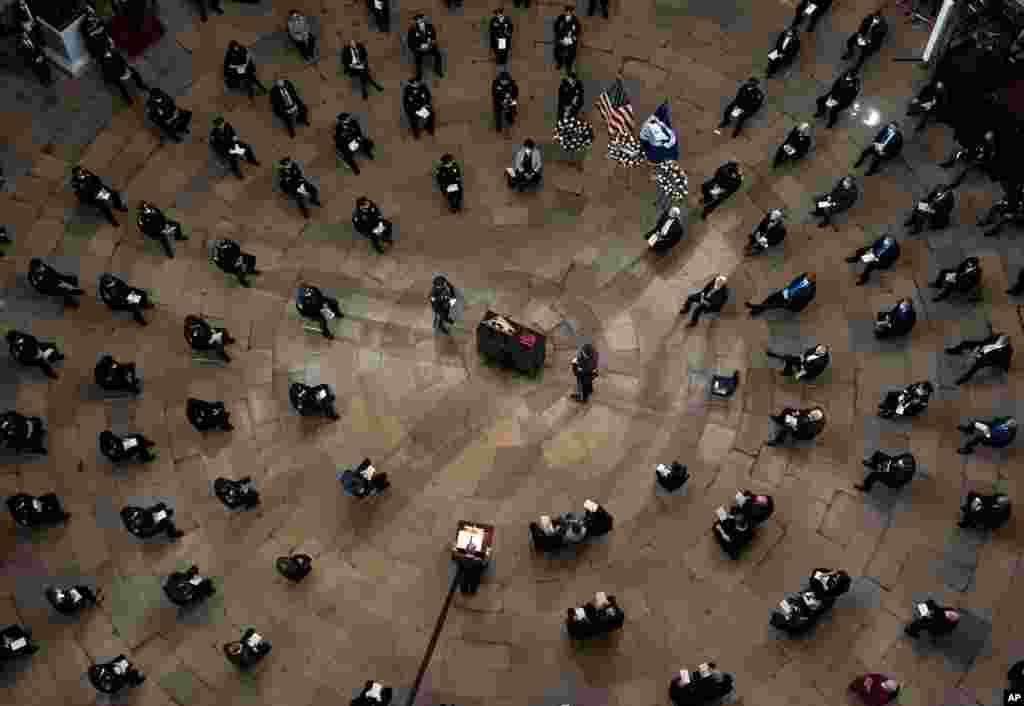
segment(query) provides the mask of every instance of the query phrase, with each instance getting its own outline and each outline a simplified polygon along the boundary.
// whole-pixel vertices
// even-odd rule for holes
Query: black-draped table
[[[529,374],[536,374],[544,366],[546,351],[546,335],[522,325],[509,318],[488,310],[477,329],[477,341],[479,353],[504,365]]]

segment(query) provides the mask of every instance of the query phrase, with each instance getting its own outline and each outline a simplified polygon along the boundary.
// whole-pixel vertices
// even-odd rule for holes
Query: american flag
[[[601,93],[596,102],[598,108],[605,120],[610,133],[632,133],[635,128],[635,123],[633,115],[633,110],[621,79],[617,79],[610,89]]]

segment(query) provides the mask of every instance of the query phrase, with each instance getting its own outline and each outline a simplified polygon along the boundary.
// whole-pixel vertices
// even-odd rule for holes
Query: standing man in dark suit
[[[368,64],[368,54],[365,46],[354,39],[350,39],[349,44],[342,51],[342,59],[345,73],[350,76],[357,76],[360,81],[364,100],[368,100],[368,84],[371,84],[380,91],[383,91],[383,87],[372,78]]]
[[[556,63],[556,67],[560,70],[564,65],[568,71],[572,71],[575,60],[579,40],[581,33],[581,25],[575,14],[574,6],[566,5],[564,14],[556,18],[554,25],[555,43],[554,50]]]

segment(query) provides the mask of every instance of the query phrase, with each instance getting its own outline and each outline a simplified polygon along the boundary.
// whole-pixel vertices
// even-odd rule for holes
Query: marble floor
[[[370,678],[391,686],[405,702],[452,575],[447,549],[457,519],[489,521],[498,527],[494,560],[477,596],[457,596],[416,702],[421,706],[630,706],[667,703],[667,682],[677,670],[709,659],[737,677],[733,701],[751,706],[846,704],[849,679],[862,672],[883,671],[905,682],[904,706],[996,704],[1010,663],[1023,657],[1019,520],[984,538],[954,528],[967,488],[1017,490],[1018,451],[957,456],[958,421],[1020,408],[1021,375],[986,376],[958,389],[942,347],[985,326],[1020,335],[1019,307],[1003,293],[1024,261],[1013,234],[983,240],[974,222],[997,193],[980,175],[966,180],[949,230],[904,237],[901,223],[910,205],[947,176],[936,165],[955,144],[946,125],[909,135],[903,157],[862,182],[862,199],[833,229],[818,229],[806,215],[814,195],[830,188],[886,120],[897,118],[927,72],[905,59],[920,52],[928,36],[891,6],[889,40],[867,67],[858,108],[832,130],[816,127],[816,148],[803,164],[771,170],[770,156],[793,123],[811,119],[814,102],[840,68],[841,42],[876,5],[862,0],[836,4],[791,69],[765,83],[769,102],[738,139],[713,132],[722,109],[748,75],[761,75],[776,33],[788,24],[795,2],[613,1],[611,20],[585,17],[579,61],[589,104],[621,72],[640,120],[669,99],[693,192],[724,160],[738,160],[748,175],[742,191],[704,223],[691,214],[686,238],[667,258],[653,260],[641,236],[656,218],[648,168],[625,171],[604,158],[606,135],[594,108],[598,142],[581,165],[558,159],[551,140],[558,76],[551,61],[551,19],[564,3],[540,0],[527,10],[505,7],[516,25],[510,70],[520,84],[520,122],[504,135],[491,126],[489,90],[495,71],[484,37],[492,5],[396,2],[392,34],[370,30],[362,1],[294,0],[320,27],[322,60],[307,66],[284,38],[288,6],[226,4],[227,13],[201,24],[186,0],[161,0],[168,35],[136,63],[143,74],[194,112],[194,135],[182,144],[165,144],[144,120],[142,101],[127,107],[90,73],[46,91],[8,70],[2,77],[21,97],[4,108],[2,219],[16,239],[1,261],[3,323],[55,341],[67,355],[57,380],[0,363],[5,407],[46,418],[50,455],[0,459],[0,492],[59,493],[75,515],[66,528],[25,535],[5,516],[0,534],[0,623],[26,623],[43,647],[32,659],[0,672],[0,702],[74,706],[98,699],[83,675],[89,663],[126,653],[150,679],[121,700],[137,704],[301,706],[345,702]],[[171,260],[142,238],[127,215],[116,229],[79,207],[67,186],[70,165],[79,162],[122,189],[132,204],[147,198],[183,222],[191,236]],[[447,77],[429,78],[439,119],[437,134],[415,141],[400,121],[400,86],[412,73],[403,33],[419,9],[433,18],[447,59]],[[222,54],[231,38],[253,46],[261,79],[291,78],[310,107],[312,124],[292,139],[272,117],[267,99],[226,94],[221,78]],[[855,577],[854,588],[808,638],[784,640],[767,625],[772,607],[818,566],[842,567]],[[489,308],[548,333],[547,367],[533,379],[489,366],[476,353],[473,328]],[[602,502],[617,519],[614,532],[572,554],[544,558],[531,551],[526,525],[539,515],[578,510],[587,497]],[[777,510],[740,561],[725,558],[709,534],[714,510],[742,487],[771,493]],[[597,592],[616,594],[628,620],[615,639],[574,647],[563,633],[564,612]],[[901,632],[914,600],[929,596],[963,608],[969,618],[953,646],[913,644]],[[924,472],[899,494],[856,492],[862,454],[878,448],[915,453]],[[765,448],[770,413],[786,404],[823,404],[829,425],[815,444],[795,449]],[[169,501],[187,535],[174,545],[138,543],[120,527],[116,512],[124,503]],[[26,290],[24,272],[35,255],[79,274],[89,293],[77,310],[58,311]],[[154,291],[158,302],[146,329],[114,316],[95,298],[95,278],[107,270]],[[749,319],[742,305],[805,271],[818,273],[818,300],[796,318]],[[981,257],[986,292],[981,304],[931,303],[927,285],[936,270],[971,253]],[[346,314],[332,343],[305,331],[290,300],[300,280],[334,291]],[[183,317],[195,313],[223,322],[239,341],[227,367],[194,362],[181,333]],[[832,345],[835,367],[814,385],[785,382],[763,355],[768,345],[796,352],[813,341]],[[225,115],[264,163],[239,181],[213,161],[204,138],[215,115]],[[321,185],[324,205],[307,221],[273,189],[272,164],[289,154]],[[137,400],[105,401],[91,389],[92,367],[101,352],[137,362],[146,384]],[[178,613],[158,588],[169,571],[195,563],[216,581],[219,593],[197,613]],[[939,389],[926,415],[909,423],[879,421],[873,411],[883,391],[929,377]],[[904,253],[897,266],[859,289],[842,257],[885,232],[897,233]],[[688,330],[677,313],[683,298],[717,271],[730,275],[733,299],[721,316]],[[355,113],[379,148],[357,177],[333,155],[333,121],[341,110]],[[105,604],[73,621],[54,616],[41,595],[44,583],[93,581],[107,591]],[[139,431],[157,441],[158,460],[114,470],[96,451],[100,430]],[[536,194],[510,193],[501,172],[526,136],[547,150],[546,183]],[[333,424],[299,419],[288,406],[287,387],[293,379],[333,385],[342,419]],[[206,242],[230,236],[256,255],[264,274],[242,289],[207,262]],[[394,251],[380,256],[348,225],[355,199],[365,193],[397,224]],[[433,274],[444,273],[465,295],[465,314],[449,338],[433,334],[426,297]],[[880,345],[869,335],[873,314],[907,295],[919,302],[919,324],[907,343]],[[343,495],[334,473],[366,457],[392,477],[387,495],[360,504]],[[364,102],[340,69],[339,48],[352,35],[366,43],[382,91]],[[750,260],[741,253],[749,233],[767,208],[787,208],[790,234],[778,252]],[[252,673],[237,673],[219,649],[250,625],[273,641],[274,652]],[[572,403],[569,360],[582,340],[595,343],[603,366],[589,405]],[[450,215],[430,176],[432,164],[447,151],[465,165],[466,209]],[[226,401],[237,429],[202,437],[186,423],[183,404],[188,396]],[[263,495],[260,509],[232,515],[212,496],[212,479],[245,475]],[[295,586],[275,574],[273,559],[292,550],[315,556],[314,574]],[[693,480],[675,496],[655,489],[654,465],[676,459],[689,465]],[[707,399],[710,373],[740,370],[740,391],[725,403]]]

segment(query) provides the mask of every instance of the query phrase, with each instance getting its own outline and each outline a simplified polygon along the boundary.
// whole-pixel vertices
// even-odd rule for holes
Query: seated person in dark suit
[[[885,236],[874,241],[871,245],[859,248],[850,256],[845,259],[847,263],[863,262],[867,266],[857,280],[857,285],[864,285],[869,279],[871,272],[877,269],[882,270],[890,268],[900,256],[900,247],[892,236]]]
[[[907,335],[913,328],[916,322],[916,312],[913,305],[913,301],[908,297],[900,300],[892,310],[879,313],[876,318],[874,331],[877,338],[882,339]]]
[[[815,379],[826,370],[831,361],[830,348],[826,345],[817,345],[808,349],[801,356],[777,354],[771,351],[765,351],[769,357],[781,360],[786,364],[780,374],[784,376],[792,375],[796,380],[811,381]]]
[[[690,295],[679,313],[684,315],[690,313],[690,309],[694,307],[688,327],[695,326],[699,321],[701,314],[706,312],[719,313],[727,302],[729,297],[729,290],[727,286],[727,278],[723,275],[716,275],[703,289]]]
[[[916,470],[916,460],[912,454],[908,453],[891,456],[880,451],[876,451],[872,456],[861,463],[870,470],[862,483],[853,485],[856,489],[866,492],[870,491],[875,482],[881,482],[888,487],[893,489],[900,488],[910,482]]]
[[[915,606],[915,616],[911,623],[905,627],[904,632],[910,637],[918,638],[921,630],[929,632],[932,637],[949,634],[957,627],[960,619],[960,613],[952,608],[941,606],[930,599]]]
[[[796,278],[784,288],[770,295],[761,304],[746,303],[752,318],[766,311],[774,309],[783,309],[793,312],[800,312],[814,300],[816,292],[816,275],[812,272],[802,274]]]
[[[775,435],[765,443],[770,446],[780,445],[791,437],[797,440],[811,440],[821,433],[826,423],[824,412],[820,407],[806,409],[785,408],[779,415],[772,415],[771,419],[779,426]]]

